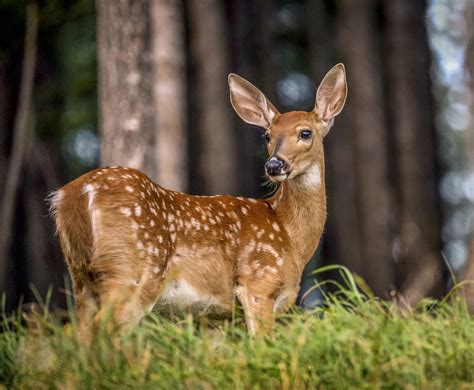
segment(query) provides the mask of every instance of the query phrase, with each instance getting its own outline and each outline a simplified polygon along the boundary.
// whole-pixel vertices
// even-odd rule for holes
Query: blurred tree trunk
[[[468,168],[471,174],[474,174],[474,43],[474,25],[474,2],[467,3],[465,18],[467,26],[470,26],[471,45],[468,46],[466,60],[466,69],[469,73],[471,96],[471,124],[470,131],[466,131],[466,154],[468,162]],[[471,282],[463,289],[465,294],[470,312],[474,314],[474,224],[471,225],[471,238],[468,255],[465,266],[459,278],[460,281],[467,280]]]
[[[465,266],[461,273],[459,280],[462,281],[469,281],[464,287],[463,286],[461,292],[465,295],[467,302],[469,310],[474,315],[474,234],[472,234],[471,239],[469,245],[468,257],[467,257]]]
[[[466,64],[466,69],[469,73],[471,97],[471,131],[466,131],[466,143],[468,164],[468,168],[474,173],[474,1],[472,1],[467,3],[466,8],[465,19],[466,25],[470,27],[470,43],[467,47]]]
[[[10,278],[7,276],[13,236],[18,193],[18,188],[21,181],[24,162],[24,156],[29,142],[28,135],[28,128],[30,120],[37,54],[38,17],[38,6],[36,2],[29,2],[26,7],[25,33],[24,50],[22,62],[22,69],[18,99],[13,128],[11,152],[10,152],[4,187],[0,204],[0,294],[5,291]]]
[[[277,44],[274,30],[276,15],[275,5],[273,1],[257,0],[241,0],[232,2],[232,23],[233,71],[257,85],[278,108],[276,89],[279,73],[279,65],[275,45]],[[241,177],[240,177],[242,192],[248,196],[260,197],[268,194],[268,189],[262,186],[264,174],[264,163],[267,157],[266,146],[261,137],[262,131],[244,123],[236,114],[231,114],[234,119],[234,126],[237,138],[239,164]]]
[[[0,199],[3,198],[5,174],[7,163],[7,146],[6,146],[8,127],[8,115],[10,107],[9,104],[9,97],[10,93],[7,73],[8,63],[8,56],[6,51],[0,50]]]
[[[155,162],[155,117],[153,99],[153,80],[150,29],[151,23],[150,0],[137,1],[133,0],[97,0],[97,38],[98,58],[100,130],[102,134],[102,163],[108,165],[125,165],[142,170],[153,178],[157,179],[157,168]]]
[[[333,227],[338,246],[338,257],[336,261],[345,264],[356,273],[362,276],[377,295],[383,296],[394,284],[394,264],[392,258],[390,225],[393,213],[393,206],[390,194],[391,188],[389,181],[386,120],[383,107],[382,82],[376,40],[375,1],[365,0],[358,2],[356,8],[351,0],[342,0],[337,2],[338,38],[341,56],[347,67],[349,91],[346,109],[336,123],[333,130],[335,134],[328,134],[331,141],[327,156],[331,173],[332,189],[330,207],[330,214],[333,219]]]
[[[158,168],[157,176],[160,184],[171,189],[182,191],[187,190],[188,174],[186,125],[187,110],[186,81],[185,72],[186,64],[182,5],[180,1],[168,0],[157,0],[151,2],[152,14],[152,29],[154,80],[154,89],[156,120],[156,160]]]
[[[62,258],[58,240],[53,238],[53,233],[55,229],[52,218],[45,218],[48,213],[48,204],[44,201],[51,189],[58,187],[60,183],[58,172],[61,163],[56,159],[54,150],[49,149],[43,141],[37,139],[28,152],[29,158],[26,166],[24,183],[24,187],[29,189],[23,193],[23,202],[22,207],[24,215],[21,243],[23,247],[21,252],[24,253],[24,266],[23,273],[19,279],[17,288],[24,296],[25,302],[36,301],[37,298],[31,288],[33,285],[41,298],[46,298],[49,288],[54,288],[50,303],[52,307],[66,307],[66,297],[63,291],[65,284],[65,278],[67,274],[66,265]]]
[[[192,119],[191,126],[196,128],[200,145],[198,160],[199,177],[202,182],[201,186],[204,192],[213,194],[222,193],[236,194],[238,186],[238,176],[241,168],[237,156],[236,136],[232,126],[227,77],[230,70],[224,7],[224,2],[217,0],[188,0],[192,63],[195,75],[193,84],[194,96],[196,106],[195,115]]]
[[[392,130],[395,141],[397,179],[399,192],[400,214],[400,271],[401,292],[408,304],[414,304],[424,297],[441,294],[444,290],[443,269],[441,260],[440,215],[435,161],[436,155],[434,142],[435,134],[432,121],[431,86],[429,75],[430,58],[425,27],[425,3],[420,1],[399,0],[384,2],[387,21],[387,50],[391,123]]]

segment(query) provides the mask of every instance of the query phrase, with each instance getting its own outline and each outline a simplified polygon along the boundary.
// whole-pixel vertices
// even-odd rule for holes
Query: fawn
[[[296,298],[303,269],[317,248],[326,221],[326,199],[324,173],[323,139],[332,125],[334,117],[342,111],[347,95],[347,88],[344,65],[338,64],[327,73],[317,90],[315,108],[310,112],[296,111],[280,114],[260,90],[234,73],[228,76],[231,103],[237,113],[245,122],[264,128],[270,156],[265,165],[266,175],[279,185],[275,194],[266,200],[226,196],[193,196],[165,189],[156,184],[141,172],[130,168],[112,167],[92,170],[51,194],[51,205],[61,245],[72,279],[78,319],[87,328],[103,316],[109,305],[117,324],[137,323],[149,310],[185,310],[197,315],[229,317],[236,296],[243,308],[248,331],[252,334],[273,330],[275,314],[284,311]]]

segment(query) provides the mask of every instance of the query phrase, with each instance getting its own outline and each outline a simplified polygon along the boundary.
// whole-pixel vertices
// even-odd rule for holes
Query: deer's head
[[[230,98],[232,105],[239,116],[247,123],[264,128],[269,157],[265,165],[266,173],[271,180],[278,182],[294,178],[303,174],[309,173],[322,156],[322,141],[332,125],[335,117],[342,111],[347,95],[347,87],[344,64],[338,64],[328,72],[317,89],[315,106],[311,112],[295,111],[280,114],[273,105],[260,90],[244,79],[234,74],[229,75]]]

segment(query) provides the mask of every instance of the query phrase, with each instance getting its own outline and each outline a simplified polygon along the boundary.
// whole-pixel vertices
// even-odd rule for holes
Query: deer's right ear
[[[230,98],[232,106],[241,119],[250,124],[265,128],[269,128],[271,125],[275,116],[278,112],[271,102],[265,97],[263,93],[249,82],[237,75],[231,73],[228,77],[230,92]]]

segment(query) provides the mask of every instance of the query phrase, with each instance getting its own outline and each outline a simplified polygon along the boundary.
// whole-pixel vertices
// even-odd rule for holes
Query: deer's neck
[[[298,256],[298,267],[303,268],[315,252],[323,230],[326,218],[326,199],[324,175],[324,161],[322,158],[318,163],[313,165],[307,172],[298,176],[293,179],[282,182],[279,188],[272,198],[272,204],[277,216],[286,229],[292,244]]]

